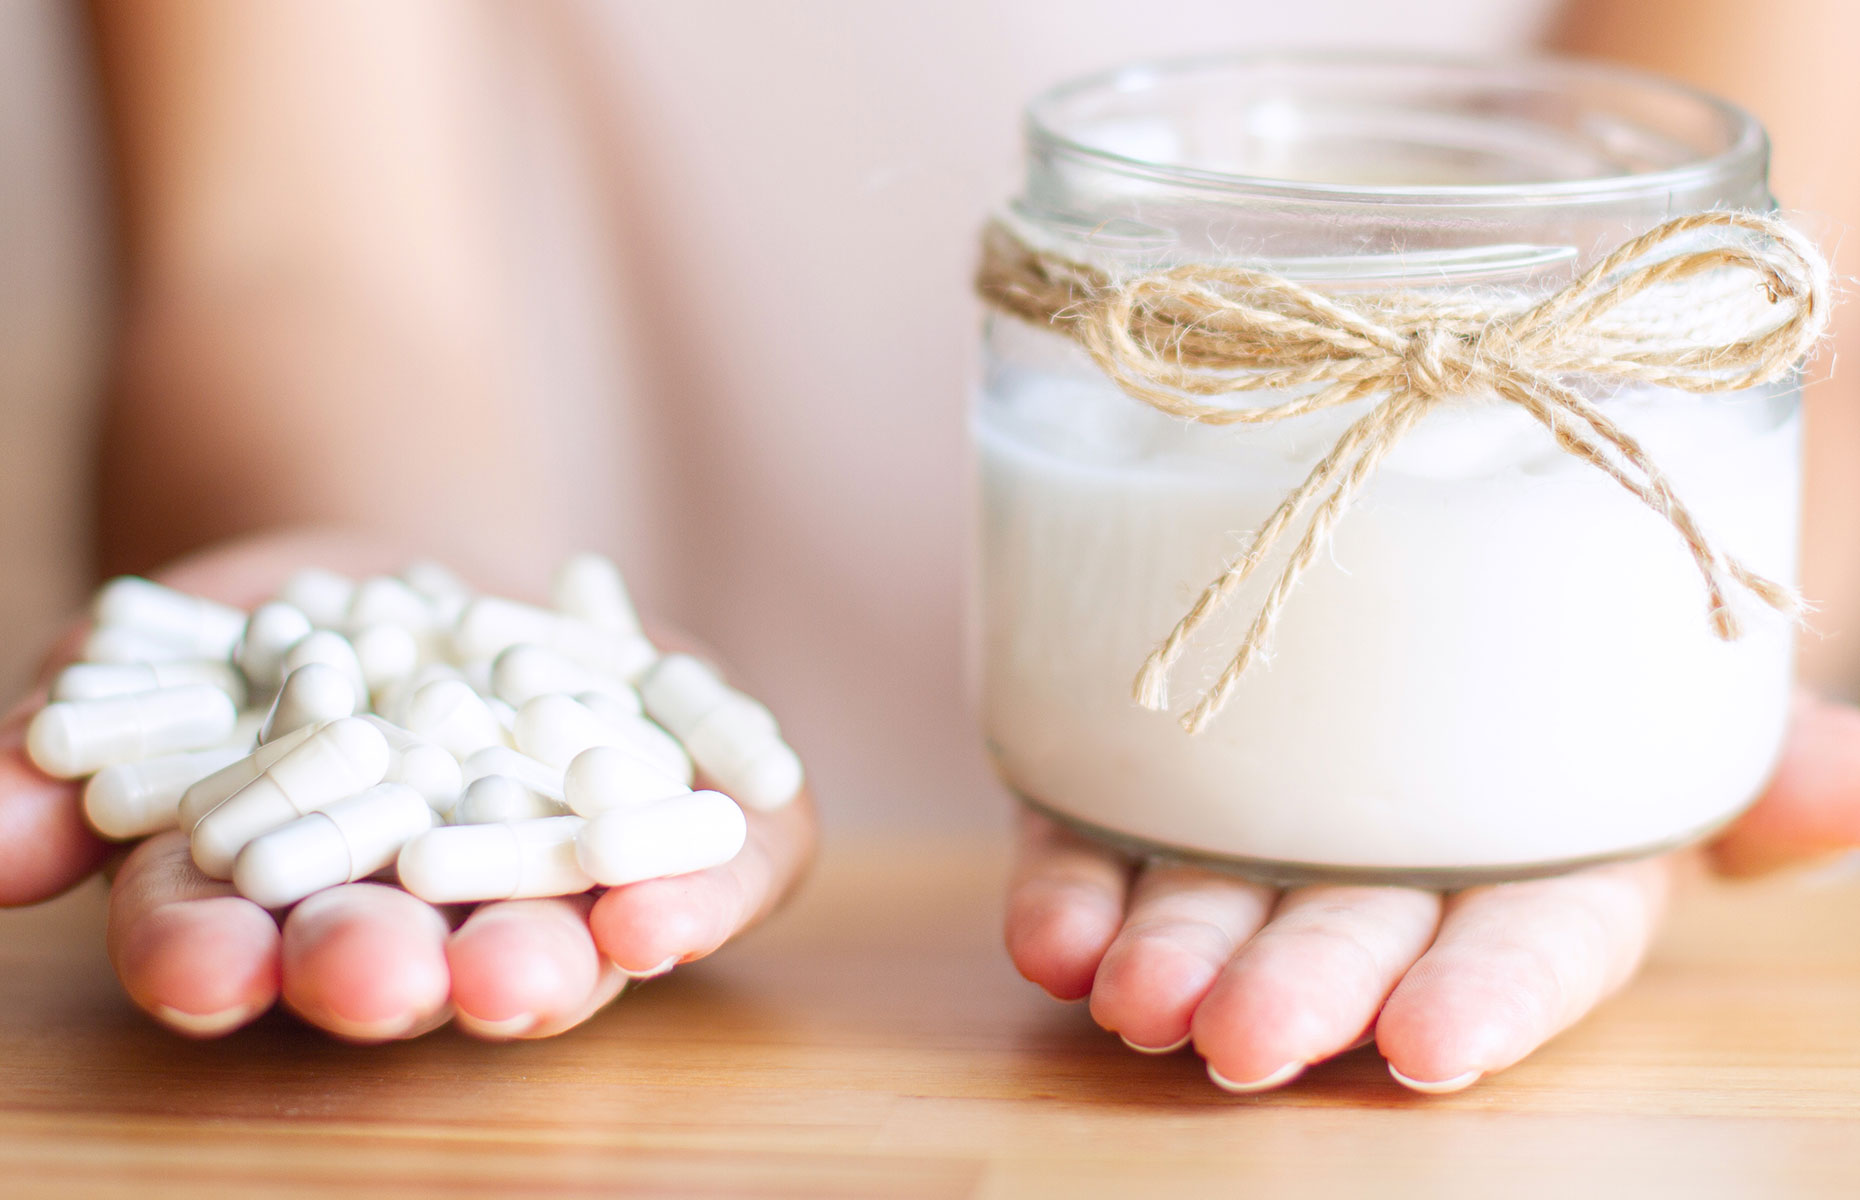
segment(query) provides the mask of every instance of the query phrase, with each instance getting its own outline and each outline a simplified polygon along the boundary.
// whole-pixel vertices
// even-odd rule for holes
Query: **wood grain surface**
[[[221,1042],[193,1043],[160,1031],[121,998],[101,952],[101,890],[94,884],[52,905],[0,917],[0,1196],[481,1196],[485,1195],[952,1196],[1860,1196],[1860,878],[1810,877],[1692,893],[1637,984],[1526,1064],[1453,1097],[1422,1098],[1395,1087],[1372,1048],[1320,1067],[1280,1094],[1245,1098],[1215,1092],[1193,1054],[1140,1058],[1094,1027],[1083,1007],[1056,1004],[1016,977],[998,946],[1000,851],[978,840],[831,844],[801,901],[739,947],[640,987],[584,1028],[552,1041],[491,1046],[446,1030],[407,1044],[363,1049],[333,1042],[277,1015]]]

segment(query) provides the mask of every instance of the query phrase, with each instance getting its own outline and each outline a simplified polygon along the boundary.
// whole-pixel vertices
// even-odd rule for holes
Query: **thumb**
[[[25,726],[44,695],[33,696],[0,723],[0,908],[35,903],[67,890],[97,869],[108,853],[108,846],[89,831],[81,816],[77,783],[48,778],[33,765],[24,752]]]

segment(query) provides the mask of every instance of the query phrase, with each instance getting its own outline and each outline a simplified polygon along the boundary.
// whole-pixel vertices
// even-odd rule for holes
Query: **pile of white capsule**
[[[802,768],[766,706],[731,688],[699,658],[658,652],[641,631],[620,572],[606,558],[583,553],[558,568],[548,609],[475,592],[435,562],[359,581],[316,567],[292,575],[276,598],[250,613],[132,576],[109,581],[98,594],[82,661],[64,669],[28,730],[26,751],[39,769],[60,779],[84,778],[85,817],[103,837],[129,841],[176,827],[188,833],[198,868],[267,908],[287,907],[313,892],[394,869],[406,890],[434,904],[555,896],[700,870],[732,860],[746,840],[743,806],[769,811],[789,803],[801,788]],[[719,790],[693,791],[698,770]]]

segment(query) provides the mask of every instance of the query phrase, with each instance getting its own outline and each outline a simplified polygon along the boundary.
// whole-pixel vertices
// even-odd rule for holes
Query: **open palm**
[[[417,1035],[449,1020],[485,1037],[541,1037],[569,1029],[615,998],[631,976],[648,975],[709,953],[772,909],[798,878],[811,854],[815,835],[812,803],[806,795],[778,812],[748,812],[748,842],[733,862],[701,872],[613,888],[596,895],[490,903],[467,908],[436,908],[391,885],[361,882],[325,890],[276,915],[195,868],[184,835],[170,831],[139,844],[115,869],[108,922],[109,953],[125,989],[137,1004],[177,1031],[204,1037],[230,1032],[281,1002],[306,1021],[352,1041],[378,1041]],[[46,778],[23,755],[24,725],[43,696],[22,703],[0,729],[0,904],[31,904],[71,887],[111,860],[111,848],[89,832],[81,820],[79,785]],[[391,569],[403,556],[332,535],[277,535],[240,542],[191,558],[158,576],[177,587],[247,608],[269,597],[289,572],[310,562],[355,574]],[[69,661],[75,636],[51,660],[49,670]]]
[[[1007,944],[1020,972],[1062,1000],[1089,998],[1095,1020],[1140,1051],[1169,1052],[1193,1043],[1216,1083],[1233,1091],[1259,1091],[1285,1084],[1310,1065],[1373,1038],[1398,1081],[1422,1091],[1455,1091],[1518,1061],[1583,1015],[1632,976],[1654,935],[1675,885],[1704,859],[1727,873],[1748,873],[1860,843],[1860,712],[1803,698],[1778,772],[1760,802],[1710,848],[1542,879],[1442,894],[1394,887],[1314,886],[1281,891],[1201,868],[1131,860],[1027,812],[1021,819],[1020,856],[1008,899]]]

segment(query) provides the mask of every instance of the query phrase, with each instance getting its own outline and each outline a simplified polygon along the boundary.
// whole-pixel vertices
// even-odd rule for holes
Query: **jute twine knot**
[[[1309,508],[1310,517],[1231,660],[1181,721],[1192,735],[1206,727],[1267,643],[1291,593],[1375,470],[1417,421],[1446,398],[1488,397],[1514,405],[1546,427],[1560,449],[1600,470],[1673,527],[1704,579],[1711,629],[1726,641],[1741,634],[1727,597],[1733,583],[1791,618],[1803,608],[1794,590],[1757,574],[1714,546],[1639,443],[1571,383],[1656,386],[1700,394],[1737,391],[1784,378],[1802,362],[1826,328],[1830,306],[1830,267],[1813,245],[1777,218],[1747,211],[1708,211],[1675,218],[1619,246],[1567,286],[1536,302],[1406,291],[1332,296],[1268,272],[1227,264],[1199,263],[1124,277],[1039,247],[998,219],[985,229],[977,290],[991,308],[1071,336],[1124,392],[1166,414],[1214,425],[1268,424],[1376,397],[1210,584],[1143,664],[1132,689],[1137,703],[1155,711],[1168,708],[1168,674],[1197,632],[1221,610]],[[1285,397],[1251,407],[1200,399],[1270,391]]]
[[[1481,372],[1476,361],[1482,348],[1478,339],[1469,340],[1440,328],[1435,327],[1422,330],[1410,336],[1402,355],[1402,366],[1407,388],[1417,393],[1429,395],[1444,395],[1463,390],[1472,385]]]

